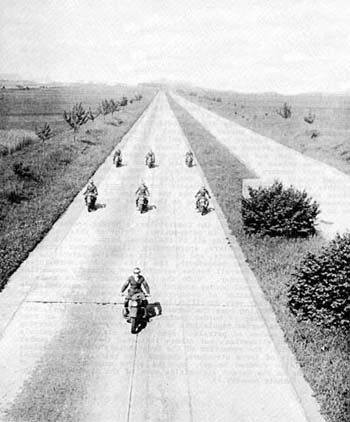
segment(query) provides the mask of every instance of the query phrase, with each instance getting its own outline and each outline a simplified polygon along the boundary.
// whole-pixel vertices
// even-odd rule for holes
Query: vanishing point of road
[[[216,209],[202,217],[194,210],[194,195],[203,182],[200,167],[187,168],[184,164],[187,142],[164,94],[160,92],[122,142],[124,166],[116,169],[108,158],[96,175],[100,206],[96,212],[87,213],[80,195],[13,276],[0,296],[0,421],[128,422],[186,421],[289,422],[323,421],[310,395],[311,410],[306,409],[263,316],[264,310],[257,305],[242,267],[242,258],[230,246]],[[119,295],[122,284],[135,266],[140,266],[151,287],[151,302],[159,302],[163,313],[156,317],[138,335],[131,335],[129,326],[122,317],[122,301]],[[150,211],[140,215],[135,208],[135,191],[142,178],[151,190]],[[150,147],[156,152],[157,167],[149,170],[144,164],[144,156]]]

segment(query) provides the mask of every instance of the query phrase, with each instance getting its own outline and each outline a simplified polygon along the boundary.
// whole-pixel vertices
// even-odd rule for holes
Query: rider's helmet
[[[139,267],[135,267],[133,271],[133,273],[138,275],[142,272],[141,271]]]

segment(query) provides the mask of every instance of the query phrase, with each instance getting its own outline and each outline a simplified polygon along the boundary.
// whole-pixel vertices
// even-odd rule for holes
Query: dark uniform
[[[133,275],[131,275],[127,280],[122,287],[121,292],[122,294],[128,287],[128,294],[125,299],[124,303],[124,307],[127,312],[127,310],[129,301],[134,294],[144,292],[149,295],[150,293],[150,289],[148,284],[143,276],[141,275],[137,278]]]
[[[199,201],[203,196],[208,202],[211,197],[208,191],[205,187],[203,187],[196,193],[195,198],[197,199],[196,202],[196,206],[198,209],[198,203]]]
[[[88,195],[91,194],[96,197],[98,196],[98,192],[96,187],[93,182],[90,182],[85,191],[83,194],[85,198],[85,202],[86,200]]]
[[[153,151],[149,151],[146,156],[145,161],[147,165],[147,161],[148,157],[150,158],[152,163],[156,162],[155,161],[155,155]]]
[[[136,207],[138,204],[138,199],[142,196],[144,196],[148,198],[150,195],[148,188],[143,182],[139,187],[135,193],[136,196],[137,194],[136,203]]]
[[[117,149],[114,154],[113,159],[113,163],[115,163],[116,159],[119,158],[121,159],[121,153],[120,149]]]

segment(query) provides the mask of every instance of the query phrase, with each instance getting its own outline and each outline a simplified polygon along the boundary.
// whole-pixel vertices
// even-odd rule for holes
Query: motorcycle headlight
[[[130,304],[132,307],[137,307],[138,306],[138,302],[136,301],[131,301]]]

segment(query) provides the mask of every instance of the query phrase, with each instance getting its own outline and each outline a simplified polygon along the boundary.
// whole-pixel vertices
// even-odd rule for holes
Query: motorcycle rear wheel
[[[132,334],[136,334],[137,330],[137,322],[136,318],[131,318],[131,332]]]

